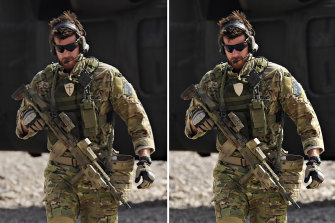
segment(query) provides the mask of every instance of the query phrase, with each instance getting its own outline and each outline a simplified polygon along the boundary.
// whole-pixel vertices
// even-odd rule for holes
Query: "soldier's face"
[[[233,67],[236,70],[240,70],[246,62],[248,58],[248,44],[244,41],[246,40],[246,36],[244,34],[233,39],[228,39],[225,35],[223,38],[224,43],[226,46],[224,47],[225,51],[225,53],[229,62]]]
[[[57,37],[54,37],[55,50],[60,64],[64,67],[65,70],[71,70],[79,59],[78,54],[79,56],[79,43],[75,41],[77,40],[77,39],[75,35],[73,35],[65,39],[61,39]]]

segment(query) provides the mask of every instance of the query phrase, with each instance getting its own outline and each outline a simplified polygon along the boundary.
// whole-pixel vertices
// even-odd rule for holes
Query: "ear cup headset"
[[[81,53],[87,53],[89,49],[89,44],[87,44],[85,36],[86,36],[86,33],[84,29],[82,32],[81,32],[76,25],[68,21],[62,21],[53,27],[53,30],[58,30],[61,28],[67,28],[74,31],[79,39],[80,54]],[[50,42],[50,52],[55,55],[56,55],[56,52],[55,47],[53,41],[53,39],[51,39]]]
[[[253,35],[251,35],[249,30],[248,29],[244,24],[240,22],[235,20],[227,23],[221,28],[221,30],[225,30],[231,27],[233,27],[241,29],[245,34],[249,40],[249,53],[251,53],[253,54],[257,52],[258,48],[259,48],[257,43],[255,41],[255,32],[253,29]],[[222,55],[225,55],[224,44],[223,39],[219,39],[219,50]]]

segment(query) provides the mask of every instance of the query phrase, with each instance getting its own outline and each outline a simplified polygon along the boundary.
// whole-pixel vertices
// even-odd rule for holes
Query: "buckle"
[[[77,160],[72,158],[71,159],[71,163],[73,167],[75,167],[79,164],[77,164]]]
[[[241,158],[240,157],[240,162],[242,167],[243,167],[247,166],[246,161],[245,159]]]

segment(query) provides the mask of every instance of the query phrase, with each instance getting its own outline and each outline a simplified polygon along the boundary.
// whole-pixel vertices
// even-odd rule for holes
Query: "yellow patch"
[[[114,92],[115,95],[119,95],[123,93],[123,82],[122,78],[118,77],[115,76],[113,80]]]
[[[282,80],[283,88],[282,86],[283,95],[285,96],[292,93],[292,78],[285,76],[283,76],[283,82]]]

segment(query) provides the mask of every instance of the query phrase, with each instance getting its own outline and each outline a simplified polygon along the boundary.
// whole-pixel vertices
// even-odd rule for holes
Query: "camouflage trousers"
[[[287,204],[275,189],[264,189],[260,186],[260,182],[252,177],[245,185],[241,186],[238,182],[241,177],[248,172],[248,168],[229,164],[219,161],[214,170],[214,182],[213,187],[216,221],[220,223],[226,222],[233,223],[244,223],[250,214],[250,223],[287,223]]]
[[[78,173],[78,169],[71,166],[57,164],[50,160],[44,173],[45,177],[45,183],[44,187],[45,193],[45,205],[48,223],[75,223],[77,218],[80,218],[82,223],[114,223],[118,222],[118,218],[117,213],[118,203],[109,192],[104,189],[92,189],[90,182],[84,177],[75,185],[71,185],[70,180]]]

